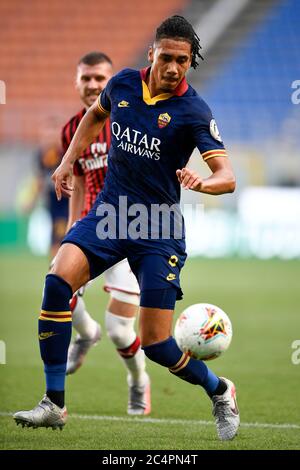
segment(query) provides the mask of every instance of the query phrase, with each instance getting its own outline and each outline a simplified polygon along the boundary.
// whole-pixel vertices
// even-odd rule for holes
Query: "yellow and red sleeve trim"
[[[180,359],[174,366],[169,368],[169,371],[174,374],[176,374],[181,370],[186,367],[190,359],[190,357],[188,353],[183,353]]]
[[[63,311],[59,312],[47,311],[41,310],[41,312],[39,318],[41,320],[45,320],[59,322],[67,322],[72,321],[72,315],[71,311]]]
[[[211,158],[218,157],[226,157],[228,156],[226,150],[224,149],[213,149],[215,150],[210,150],[203,153],[202,154],[203,160],[205,161]]]
[[[97,100],[98,110],[102,113],[100,114],[105,114],[107,117],[110,113],[110,112],[104,108],[101,104],[101,100],[100,102],[101,96],[101,92]]]

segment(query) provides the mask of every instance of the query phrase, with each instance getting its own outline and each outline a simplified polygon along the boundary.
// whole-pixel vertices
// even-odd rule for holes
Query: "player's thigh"
[[[141,307],[140,310],[140,329],[139,329],[141,341],[142,346],[147,346],[159,342],[166,340],[170,335],[171,337],[173,315],[174,311],[172,310],[153,308]]]
[[[73,244],[69,243],[65,243],[60,247],[56,256],[54,264],[49,273],[55,274],[65,280],[71,287],[74,292],[87,282],[90,278],[89,262],[86,256],[82,250],[77,246]]]

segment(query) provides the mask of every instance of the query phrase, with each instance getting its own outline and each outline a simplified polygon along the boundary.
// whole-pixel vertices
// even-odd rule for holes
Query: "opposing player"
[[[105,313],[106,331],[113,342],[128,371],[127,381],[129,389],[129,393],[127,410],[128,414],[149,414],[151,409],[150,396],[150,380],[148,375],[145,371],[145,356],[140,345],[140,340],[134,329],[135,316],[139,305],[139,287],[137,281],[128,264],[127,260],[123,260],[104,273],[105,281],[105,290],[110,293],[110,300]],[[89,212],[95,201],[98,194],[103,188],[107,167],[107,156],[111,138],[109,120],[107,120],[105,126],[90,145],[85,150],[74,165],[72,182],[74,189],[70,198],[67,232],[74,223]],[[95,101],[113,74],[112,60],[105,54],[101,52],[90,52],[80,59],[77,67],[76,86],[84,106],[63,128],[62,142],[65,153],[80,122],[87,110]],[[72,374],[80,367],[89,348],[99,340],[101,332],[99,325],[94,321],[86,310],[83,298],[79,290],[73,297],[70,304],[72,315],[72,323],[78,334],[75,340],[69,347],[67,370],[67,374]]]
[[[196,67],[200,51],[199,39],[190,24],[183,17],[173,16],[162,23],[157,30],[154,44],[149,51],[150,67],[141,71],[125,69],[111,79],[95,104],[91,106],[82,121],[61,164],[53,176],[58,197],[71,194],[72,188],[68,180],[74,163],[104,124],[108,114],[111,120],[112,141],[109,153],[108,170],[104,188],[90,213],[74,226],[65,238],[51,273],[46,278],[41,315],[39,320],[40,334],[49,332],[50,327],[54,334],[50,339],[40,343],[46,373],[47,389],[45,398],[33,410],[14,414],[15,421],[32,426],[64,426],[66,419],[66,408],[60,406],[64,396],[64,376],[71,325],[71,316],[68,303],[73,292],[90,279],[100,274],[113,264],[126,257],[139,282],[141,292],[140,327],[142,346],[148,358],[169,369],[172,374],[188,382],[202,386],[211,399],[219,437],[223,440],[233,439],[240,425],[234,384],[228,379],[218,377],[201,361],[196,360],[181,352],[171,334],[172,321],[175,302],[182,297],[179,276],[186,257],[183,227],[174,229],[180,219],[179,208],[180,186],[196,191],[215,195],[231,192],[235,189],[235,177],[209,107],[186,82],[185,75],[190,66]],[[205,179],[185,166],[195,145],[213,173]],[[138,236],[137,225],[144,226]],[[134,218],[138,211],[143,217]]]

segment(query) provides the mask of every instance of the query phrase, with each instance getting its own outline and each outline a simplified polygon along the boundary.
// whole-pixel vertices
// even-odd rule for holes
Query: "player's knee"
[[[134,324],[135,318],[129,318],[118,316],[106,310],[105,319],[105,323],[107,334],[117,348],[123,348],[127,347],[134,342],[136,338],[136,334],[134,328]]]
[[[48,274],[45,279],[45,283],[44,290],[42,308],[43,310],[52,311],[69,311],[70,309],[69,302],[72,296],[72,290],[70,285],[62,278],[54,274]]]
[[[50,273],[59,277],[65,280],[72,288],[74,292],[81,288],[85,284],[89,281],[90,277],[90,269],[88,260],[86,256],[80,248],[70,243],[64,243],[60,248],[56,256],[55,255],[54,263],[50,270]]]
[[[163,341],[151,344],[142,348],[144,351],[146,356],[151,360],[163,366],[168,368],[172,367],[177,363],[179,359],[182,354],[179,349],[173,337],[170,337]]]

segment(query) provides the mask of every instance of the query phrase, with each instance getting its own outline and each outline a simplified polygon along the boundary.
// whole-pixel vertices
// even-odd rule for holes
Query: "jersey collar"
[[[148,105],[155,105],[158,101],[165,100],[173,96],[182,96],[187,91],[188,87],[187,80],[186,82],[185,76],[176,88],[172,93],[165,93],[151,97],[149,89],[146,83],[146,79],[150,72],[151,67],[150,66],[140,70],[140,74],[142,81],[143,98],[144,102]]]

